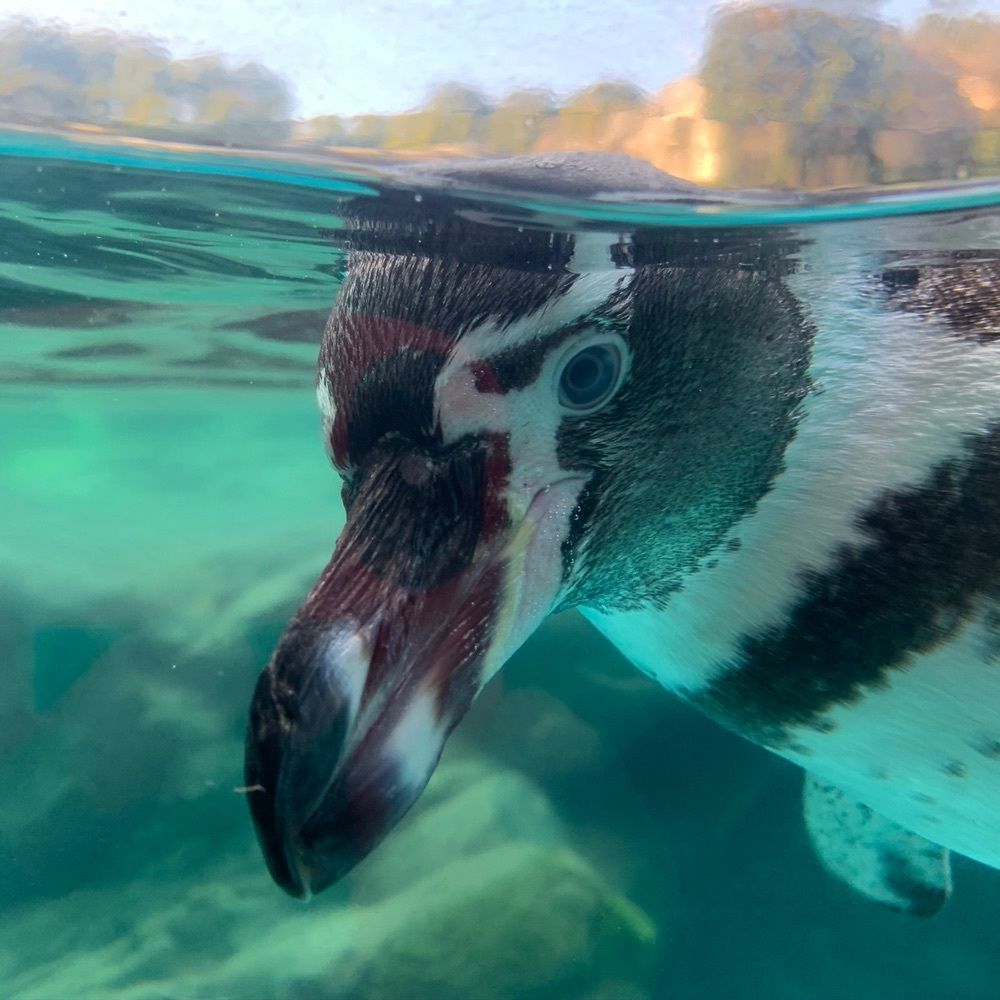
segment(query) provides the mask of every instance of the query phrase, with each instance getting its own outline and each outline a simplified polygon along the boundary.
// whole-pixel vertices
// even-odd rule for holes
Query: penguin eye
[[[559,401],[562,406],[573,411],[592,411],[604,404],[614,395],[621,383],[620,377],[623,365],[622,352],[614,342],[591,345],[573,355],[566,361],[559,378]]]

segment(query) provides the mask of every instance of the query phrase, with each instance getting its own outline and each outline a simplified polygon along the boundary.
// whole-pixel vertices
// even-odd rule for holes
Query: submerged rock
[[[46,1000],[57,995],[120,1000],[161,1000],[168,997],[218,997],[311,1000],[552,1000],[584,996],[626,984],[625,997],[642,997],[657,935],[651,921],[568,846],[545,796],[524,776],[469,757],[446,760],[423,808],[419,808],[342,889],[306,907],[280,896],[263,874],[255,851],[217,856],[200,868],[177,866],[173,881],[168,873],[23,907],[0,933],[0,976],[22,1000]]]
[[[395,1000],[400,997],[468,998],[473,996],[511,999],[578,996],[592,983],[608,975],[636,977],[647,963],[656,933],[647,916],[613,891],[581,858],[569,851],[516,842],[494,848],[476,857],[459,860],[368,914],[381,924],[385,934],[359,974],[353,996],[373,1000]]]
[[[386,900],[369,906],[323,908],[322,904],[270,924],[263,934],[260,919],[249,919],[240,947],[210,970],[203,968],[200,975],[150,983],[123,993],[132,1000],[147,1000],[175,995],[258,997],[294,1000],[551,1000],[582,996],[595,985],[609,980],[630,984],[626,996],[642,995],[640,984],[650,966],[657,933],[646,915],[610,888],[586,862],[569,850],[519,842],[495,847],[476,856],[458,859]]]
[[[441,775],[449,793],[439,800],[434,781],[428,792],[429,802],[419,804],[412,814],[390,837],[348,880],[354,898],[360,900],[384,898],[426,876],[432,876],[456,859],[465,858],[504,844],[525,843],[556,847],[565,841],[560,825],[547,799],[533,783],[517,772],[496,770],[476,761],[461,761],[442,768]]]

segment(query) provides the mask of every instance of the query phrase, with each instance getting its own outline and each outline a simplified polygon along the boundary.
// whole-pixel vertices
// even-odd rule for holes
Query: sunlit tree
[[[737,7],[722,13],[713,24],[701,67],[708,116],[744,129],[765,128],[776,122],[788,126],[787,154],[794,162],[794,173],[805,179],[819,162],[854,157],[867,162],[866,175],[858,180],[880,181],[883,174],[883,153],[891,153],[892,137],[882,131],[965,129],[968,135],[955,135],[952,148],[967,144],[973,126],[968,102],[958,93],[953,75],[933,65],[907,43],[899,28],[863,14],[793,5]]]
[[[281,138],[286,134],[291,102],[286,84],[268,69],[251,63],[232,70],[214,55],[192,60],[171,60],[165,50],[148,40],[102,32],[81,32],[20,19],[0,25],[0,116],[10,119],[64,124],[85,123],[170,131],[185,130],[224,140],[257,141]]]
[[[538,89],[526,89],[513,92],[498,103],[490,115],[486,126],[484,138],[486,148],[492,153],[500,155],[519,155],[531,152],[548,122],[555,114],[557,109],[553,96],[547,91]]]

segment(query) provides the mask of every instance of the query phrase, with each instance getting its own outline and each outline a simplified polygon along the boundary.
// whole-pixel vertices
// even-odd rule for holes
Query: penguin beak
[[[552,610],[562,586],[562,546],[584,481],[578,477],[561,479],[519,502],[509,498],[503,461],[453,462],[417,484],[412,455],[376,463],[351,503],[347,521],[330,562],[285,633],[257,685],[250,711],[246,750],[247,801],[272,878],[292,896],[308,898],[342,877],[377,845],[419,796],[435,767],[446,738],[489,678]]]

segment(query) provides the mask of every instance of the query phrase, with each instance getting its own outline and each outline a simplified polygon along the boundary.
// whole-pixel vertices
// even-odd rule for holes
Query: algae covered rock
[[[242,851],[218,854],[198,868],[177,861],[162,873],[149,872],[128,885],[113,885],[27,904],[0,934],[0,977],[19,1000],[40,1000],[71,995],[84,1000],[163,1000],[170,997],[228,997],[243,1000],[565,1000],[594,996],[602,1000],[643,998],[656,942],[654,925],[588,862],[570,849],[543,793],[528,778],[472,756],[448,759],[427,800],[371,858],[378,864],[306,906],[282,896],[267,880],[255,848],[247,841]]]
[[[606,979],[641,979],[656,939],[655,929],[645,915],[614,890],[590,864],[567,847],[563,830],[543,792],[523,774],[491,765],[475,757],[446,761],[428,791],[427,799],[351,878],[352,901],[379,900],[372,905],[353,908],[349,949],[330,964],[328,982],[338,1000],[387,1000],[391,998],[537,998],[577,996]]]
[[[612,889],[581,857],[568,850],[520,842],[504,845],[456,861],[379,904],[322,910],[320,906],[294,915],[229,959],[227,972],[210,980],[214,990],[225,995],[322,1000],[568,1000],[609,984],[627,984],[626,997],[641,997],[656,945],[656,931],[645,914]],[[203,991],[208,983],[203,975],[197,984]]]
[[[355,901],[384,898],[424,877],[438,872],[456,859],[467,857],[503,844],[523,842],[552,846],[563,844],[563,832],[549,802],[536,785],[518,772],[492,769],[473,759],[445,765],[441,770],[442,784],[447,785],[445,794],[432,786],[428,791],[428,801],[419,803],[412,813],[374,853],[349,878]]]
[[[642,912],[616,893],[580,858],[568,850],[514,842],[456,862],[382,905],[371,909],[364,919],[373,920],[384,929],[376,949],[358,971],[349,995],[367,1000],[394,1000],[399,997],[456,998],[550,998],[580,995],[594,983],[611,976],[635,978],[648,963],[656,938],[654,927]]]

